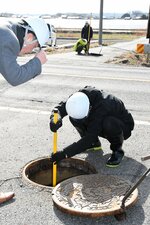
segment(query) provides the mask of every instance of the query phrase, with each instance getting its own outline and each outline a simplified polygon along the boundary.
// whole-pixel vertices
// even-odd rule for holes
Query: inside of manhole
[[[45,187],[52,187],[53,171],[53,166],[48,157],[40,159],[38,159],[31,162],[26,165],[23,170],[23,178],[31,183],[35,185],[41,185]],[[97,173],[96,169],[89,163],[83,160],[78,159],[74,158],[70,158],[68,159],[62,160],[57,166],[57,184],[69,178],[76,177],[74,176],[89,174],[93,174]]]

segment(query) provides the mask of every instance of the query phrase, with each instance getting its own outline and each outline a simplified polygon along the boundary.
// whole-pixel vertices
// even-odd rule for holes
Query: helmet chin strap
[[[30,45],[37,42],[39,41],[36,39],[35,39],[31,41],[27,41],[26,39],[27,37],[25,35],[24,40],[24,42],[23,47],[27,47],[25,46]]]
[[[32,44],[36,42],[38,42],[38,41],[35,37],[35,39],[31,41],[27,41],[26,38],[27,40],[27,35],[29,30],[32,31],[33,31],[31,27],[27,26],[21,25],[24,29],[25,27],[25,31],[24,42],[23,47],[27,47],[25,46]]]

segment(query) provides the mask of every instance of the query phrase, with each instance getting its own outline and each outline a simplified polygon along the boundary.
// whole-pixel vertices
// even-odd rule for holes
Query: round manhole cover
[[[97,217],[109,215],[115,215],[121,212],[121,206],[122,200],[126,192],[131,188],[131,183],[116,176],[105,175],[95,174],[90,175],[81,175],[64,181],[59,184],[53,189],[52,194],[52,198],[54,203],[61,211],[69,213],[75,215],[82,216]],[[136,202],[138,195],[138,191],[136,188],[135,190],[126,201],[125,206],[128,207],[132,205]]]

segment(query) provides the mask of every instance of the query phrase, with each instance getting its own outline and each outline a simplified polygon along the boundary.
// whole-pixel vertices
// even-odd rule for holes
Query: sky
[[[64,13],[68,12],[81,13],[99,13],[100,6],[100,2],[101,0],[52,0],[0,0],[0,13],[3,12],[9,12],[19,14],[49,14]],[[136,10],[140,10],[140,11],[148,13],[149,10],[150,0],[103,0],[103,9],[104,13],[124,13]]]

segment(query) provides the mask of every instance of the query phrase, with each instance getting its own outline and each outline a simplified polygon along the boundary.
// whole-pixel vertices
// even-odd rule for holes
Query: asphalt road
[[[117,175],[134,183],[144,172],[150,165],[150,160],[142,162],[141,157],[149,154],[150,142],[149,143],[150,131],[150,77],[149,68],[120,66],[111,64],[105,62],[116,55],[119,55],[124,50],[114,47],[99,49],[101,48],[92,49],[93,52],[100,52],[104,55],[99,57],[89,56],[79,56],[72,52],[60,54],[53,54],[48,56],[48,62],[44,65],[42,75],[27,83],[16,87],[9,86],[4,79],[0,76],[0,118],[1,130],[0,134],[1,142],[1,150],[0,159],[1,163],[0,176],[0,191],[15,191],[16,195],[15,199],[9,203],[0,205],[0,225],[63,225],[77,225],[81,224],[86,225],[103,225],[108,224],[112,225],[121,224],[113,216],[109,216],[95,219],[78,217],[63,213],[53,206],[50,189],[36,187],[28,184],[22,178],[22,170],[26,163],[37,158],[49,155],[52,151],[53,143],[53,136],[49,129],[49,116],[51,111],[56,104],[62,100],[66,99],[70,94],[87,85],[91,85],[111,93],[122,99],[126,106],[134,116],[135,122],[135,128],[130,139],[124,142],[125,158],[119,168],[113,169],[106,168],[105,163],[110,154],[109,143],[102,138],[103,156],[98,152],[94,153],[82,153],[76,157],[86,160],[94,166],[99,173]],[[150,218],[149,214],[150,206],[149,191],[150,183],[150,179],[148,176],[139,187],[139,197],[138,202],[134,206],[127,210],[127,220],[121,222],[124,225],[128,224],[133,225],[145,225],[150,224]],[[79,139],[78,135],[66,117],[58,134],[58,148],[59,150]],[[23,63],[30,58],[28,57],[19,58],[19,63]]]

